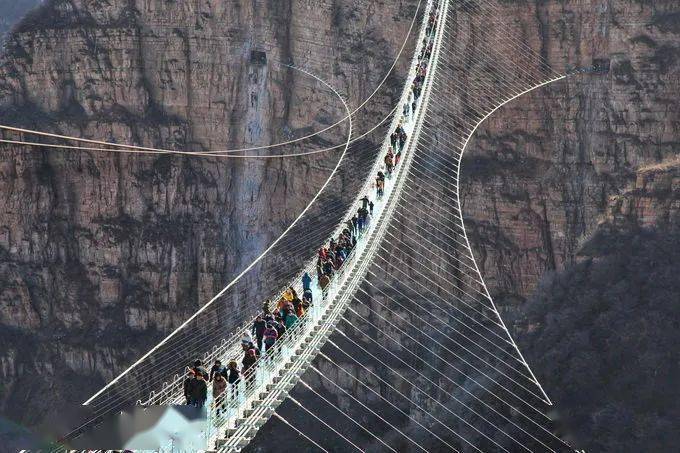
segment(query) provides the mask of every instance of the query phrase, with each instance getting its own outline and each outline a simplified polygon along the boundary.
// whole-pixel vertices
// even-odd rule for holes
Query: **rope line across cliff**
[[[356,109],[347,111],[347,116],[319,131],[289,141],[255,147],[198,152],[182,151],[122,144],[49,133],[4,125],[0,125],[0,129],[9,131],[92,144],[118,148],[114,150],[107,148],[99,148],[51,144],[18,140],[0,139],[0,143],[29,146],[44,147],[55,149],[67,149],[85,151],[130,153],[153,154],[175,154],[196,157],[207,157],[261,159],[270,158],[288,158],[312,155],[330,151],[342,148],[342,145],[307,152],[293,153],[278,155],[250,155],[232,156],[231,154],[268,149],[289,145],[317,136],[346,122],[369,102],[386,82],[394,70],[405,48],[414,26],[422,1],[419,0],[417,9],[411,22],[405,38],[399,50],[388,71],[374,90]],[[398,103],[385,117],[369,130],[352,140],[352,142],[359,140],[371,133],[391,117],[399,107]],[[292,62],[288,63],[276,63],[303,72],[326,84],[314,75],[295,66]]]

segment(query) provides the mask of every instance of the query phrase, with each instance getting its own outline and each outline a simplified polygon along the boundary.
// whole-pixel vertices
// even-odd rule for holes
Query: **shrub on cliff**
[[[586,248],[589,256],[585,261],[546,279],[527,304],[527,322],[536,328],[530,334],[520,335],[521,347],[551,396],[569,429],[579,440],[578,448],[603,452],[675,451],[680,440],[680,433],[672,428],[680,418],[680,387],[676,384],[680,378],[680,289],[680,233],[656,230],[621,234],[611,232],[598,235]]]

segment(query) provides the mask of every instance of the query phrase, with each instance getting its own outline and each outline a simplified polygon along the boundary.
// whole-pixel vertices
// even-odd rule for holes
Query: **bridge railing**
[[[331,302],[338,294],[361,248],[368,226],[364,231],[358,233],[357,244],[351,251],[341,267],[335,271],[331,280],[321,293],[322,296],[315,300],[302,318],[293,326],[268,350],[259,357],[253,366],[251,378],[241,377],[233,387],[228,387],[224,398],[220,401],[212,401],[208,409],[208,422],[205,434],[206,442],[209,446],[215,441],[226,428],[235,427],[234,423],[238,418],[243,416],[243,411],[249,408],[251,402],[258,400],[261,393],[267,392],[267,386],[285,367],[302,343],[313,331],[327,311]]]

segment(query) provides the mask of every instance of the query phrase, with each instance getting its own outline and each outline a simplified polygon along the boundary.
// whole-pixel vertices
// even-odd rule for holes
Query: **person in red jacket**
[[[274,327],[273,323],[268,323],[266,328],[264,332],[264,339],[265,351],[268,352],[274,345],[278,338],[278,331]]]

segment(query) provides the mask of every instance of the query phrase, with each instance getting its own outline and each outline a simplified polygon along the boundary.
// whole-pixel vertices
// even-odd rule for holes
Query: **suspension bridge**
[[[375,202],[366,226],[354,234],[357,243],[323,288],[316,277],[311,284],[312,302],[303,315],[255,361],[249,379],[241,378],[221,401],[207,400],[207,420],[199,440],[179,444],[181,449],[238,452],[255,442],[262,426],[275,422],[296,432],[307,445],[325,451],[341,444],[343,450],[504,451],[574,451],[555,431],[551,418],[552,402],[516,344],[484,282],[465,230],[460,184],[462,157],[477,128],[499,108],[523,95],[564,78],[541,57],[501,25],[499,4],[483,0],[420,1],[406,40],[416,43],[413,55],[397,55],[411,60],[401,96],[387,118],[360,134],[354,120],[360,107],[352,111],[341,94],[322,77],[290,62],[282,63],[311,77],[334,93],[345,109],[345,118],[332,126],[345,127],[346,141],[336,147],[341,154],[327,180],[299,216],[272,244],[217,295],[160,342],[83,403],[91,407],[93,416],[64,436],[64,445],[96,426],[101,419],[133,403],[142,406],[184,404],[184,369],[198,356],[207,364],[242,360],[242,338],[263,308],[251,296],[269,291],[274,305],[289,287],[303,294],[302,274],[317,276],[317,249],[343,234],[368,193]],[[171,153],[175,151],[78,139],[54,134],[42,134],[50,138],[77,140],[85,145],[80,147],[3,139],[4,143],[118,152]],[[395,145],[391,137],[397,127],[406,135],[392,172],[387,171],[384,156]],[[210,157],[257,158],[254,148],[203,153]],[[293,412],[312,418],[321,434],[302,430],[289,420]],[[300,392],[313,395],[319,405],[330,405],[338,419],[324,419],[316,407],[301,399]],[[336,192],[340,175],[358,167],[355,178],[345,185],[352,195],[344,199]],[[377,173],[386,173],[383,196],[373,197]],[[355,439],[340,427],[353,424],[363,434]],[[329,403],[340,394],[352,409]],[[6,130],[24,134],[37,132],[2,126]],[[371,423],[358,423],[352,414],[368,419]],[[304,155],[283,153],[266,157],[288,157]],[[347,156],[358,156],[356,162],[348,162]]]

